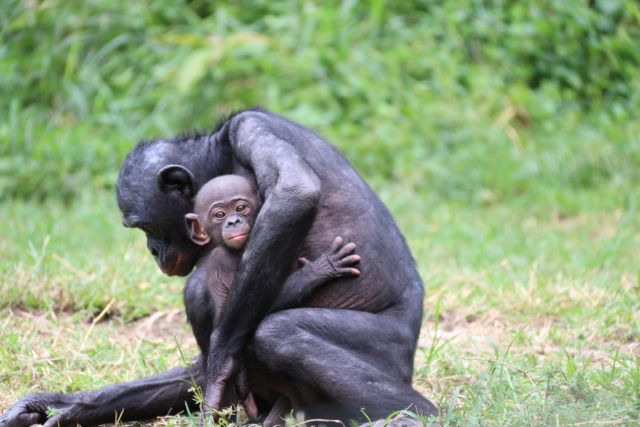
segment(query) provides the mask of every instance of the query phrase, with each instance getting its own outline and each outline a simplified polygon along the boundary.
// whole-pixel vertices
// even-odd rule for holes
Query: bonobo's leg
[[[82,425],[89,426],[113,422],[118,418],[122,421],[133,420],[141,420],[184,411],[187,405],[195,409],[195,403],[189,389],[194,381],[202,386],[205,376],[202,364],[198,361],[189,367],[179,367],[158,375],[126,383],[110,385],[100,390],[70,394],[46,393],[27,395],[0,417],[0,427],[25,427],[37,423],[43,423],[45,427]],[[58,413],[47,420],[47,409],[56,409]]]
[[[415,334],[400,317],[404,314],[397,308],[376,314],[347,310],[303,308],[283,311],[272,314],[265,318],[256,331],[254,342],[257,356],[267,367],[275,372],[286,372],[293,382],[314,388],[332,399],[319,403],[303,403],[307,417],[338,418],[346,420],[362,418],[361,409],[372,419],[384,418],[394,411],[406,409],[424,416],[437,415],[436,407],[411,387],[413,353],[415,346]]]
[[[358,276],[361,272],[355,267],[361,260],[360,255],[355,255],[356,244],[352,242],[344,244],[342,237],[338,236],[334,240],[329,251],[320,255],[317,259],[310,261],[304,258],[299,258],[303,265],[288,277],[271,307],[269,312],[274,312],[288,308],[299,307],[316,288],[336,278],[347,276]]]

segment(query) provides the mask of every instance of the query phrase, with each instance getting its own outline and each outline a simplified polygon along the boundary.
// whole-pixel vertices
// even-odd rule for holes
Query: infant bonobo
[[[196,244],[210,246],[210,251],[203,256],[190,276],[189,281],[198,281],[197,286],[206,286],[209,290],[214,306],[214,326],[219,319],[253,225],[261,205],[260,197],[253,185],[248,179],[238,175],[223,175],[208,181],[197,194],[195,201],[195,212],[187,214],[185,218],[190,237]],[[362,259],[354,253],[356,248],[355,242],[344,244],[342,237],[337,236],[328,251],[312,261],[302,258],[298,260],[299,268],[290,274],[270,308],[270,312],[301,306],[314,290],[336,278],[347,276],[358,276],[361,272],[355,267]],[[248,415],[255,417],[257,410],[249,389],[248,379],[243,371],[244,378],[240,378],[235,384],[237,397],[232,389],[225,399],[228,405],[242,400]],[[288,412],[289,407],[281,397],[265,421],[265,426],[280,422],[279,418]]]
[[[197,244],[210,246],[212,251],[203,256],[195,269],[206,269],[206,280],[214,301],[215,320],[218,319],[241,258],[243,249],[248,239],[261,204],[259,195],[250,181],[239,175],[223,175],[209,181],[197,192],[195,203],[195,213],[188,213],[185,217],[190,238]],[[299,257],[300,268],[290,275],[269,311],[276,311],[301,305],[314,289],[336,278],[346,276],[357,276],[361,273],[355,267],[360,261],[360,257],[354,254],[356,247],[355,243],[344,244],[342,237],[336,236],[329,251],[312,261]]]

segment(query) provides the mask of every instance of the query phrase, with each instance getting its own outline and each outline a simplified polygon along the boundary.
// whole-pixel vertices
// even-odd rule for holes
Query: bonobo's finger
[[[288,399],[281,395],[276,400],[266,418],[264,419],[263,424],[264,427],[274,427],[284,425],[283,421],[292,409],[291,405]]]
[[[207,392],[205,398],[205,408],[207,412],[215,412],[221,410],[222,402],[223,397],[226,383],[220,383],[217,379],[214,384],[207,388]]]
[[[62,427],[68,424],[66,423],[64,419],[63,420],[62,414],[58,414],[50,418],[44,423],[43,427]]]
[[[41,417],[39,413],[23,413],[25,414],[21,414],[17,417],[18,425],[23,426],[31,426],[40,422]]]
[[[250,391],[242,401],[242,404],[250,420],[256,420],[258,417],[258,409],[252,392]]]
[[[301,268],[310,263],[310,262],[307,258],[301,257],[299,258],[298,259],[298,268]]]
[[[343,257],[354,252],[357,246],[355,243],[351,242],[345,245],[337,252],[336,256],[339,257]]]
[[[340,267],[356,265],[357,264],[361,261],[361,257],[358,255],[349,255],[338,260],[338,263]]]
[[[39,413],[32,412],[28,413],[15,413],[26,409],[22,408],[16,408],[16,410],[10,410],[1,417],[0,418],[0,427],[27,427],[39,423],[41,417]]]
[[[245,368],[241,368],[236,376],[235,383],[238,394],[248,416],[252,419],[257,419],[258,415],[258,408],[250,388],[248,375]]]
[[[338,251],[342,245],[343,243],[343,238],[340,236],[336,236],[331,246],[331,252],[334,253]]]
[[[14,405],[0,417],[0,427],[26,427],[34,424],[38,424],[43,417],[39,412],[33,412],[33,409],[29,406],[30,401],[28,397],[26,397]]]
[[[348,276],[346,275],[353,276],[358,276],[360,275],[360,271],[358,269],[354,268],[339,268],[338,271],[339,274],[343,276]]]
[[[241,368],[238,373],[235,380],[235,385],[240,398],[242,399],[250,392],[250,388],[247,373],[245,369]]]
[[[229,358],[223,365],[220,373],[216,378],[210,379],[209,383],[207,386],[205,394],[205,408],[209,411],[218,411],[222,409],[222,401],[224,397],[224,393],[228,383],[229,383],[236,367],[235,362],[233,358]]]

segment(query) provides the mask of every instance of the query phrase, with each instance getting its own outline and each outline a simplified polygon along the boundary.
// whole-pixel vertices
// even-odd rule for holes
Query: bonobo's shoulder
[[[232,113],[219,123],[215,131],[218,137],[226,141],[243,139],[252,134],[254,136],[258,134],[272,134],[280,137],[285,141],[294,145],[298,142],[303,141],[312,135],[318,137],[313,130],[302,125],[285,117],[260,107],[253,107]]]

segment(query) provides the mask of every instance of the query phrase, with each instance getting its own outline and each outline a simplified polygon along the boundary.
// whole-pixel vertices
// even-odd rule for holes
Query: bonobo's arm
[[[199,361],[188,367],[178,367],[164,373],[130,382],[111,385],[96,391],[69,394],[55,393],[40,393],[25,396],[0,417],[0,427],[25,427],[34,424],[44,424],[45,427],[72,426],[79,424],[88,426],[115,422],[116,418],[122,421],[147,419],[178,412],[185,411],[186,404],[197,411],[190,389],[194,381],[199,385],[203,384],[205,378],[201,362]],[[47,413],[51,408],[53,415],[47,420]]]
[[[339,236],[334,239],[329,252],[321,254],[317,259],[310,261],[304,258],[300,258],[303,265],[288,277],[270,309],[269,312],[273,312],[300,306],[306,299],[318,286],[323,285],[334,279],[345,276],[358,276],[361,272],[355,267],[360,261],[360,257],[354,254],[357,245],[353,242],[343,245],[343,239]]]
[[[299,129],[277,116],[259,112],[243,112],[228,121],[224,130],[237,160],[253,171],[259,189],[264,198],[264,203],[257,217],[240,265],[230,289],[228,301],[212,337],[212,346],[208,360],[207,387],[204,398],[209,409],[219,409],[222,392],[230,379],[239,369],[239,353],[250,334],[269,310],[296,259],[298,250],[312,223],[320,197],[321,184],[318,177],[292,144],[275,135],[293,135],[297,138],[304,138]]]

